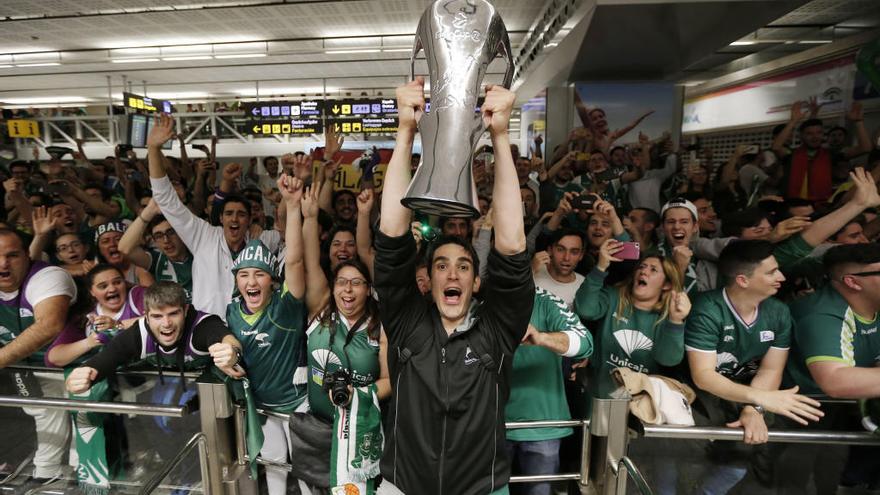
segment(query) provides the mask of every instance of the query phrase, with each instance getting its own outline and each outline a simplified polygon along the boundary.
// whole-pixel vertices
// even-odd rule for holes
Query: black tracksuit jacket
[[[393,239],[378,232],[376,237],[375,286],[379,295],[381,319],[389,343],[388,362],[393,391],[391,399],[381,471],[383,477],[409,495],[467,495],[488,494],[508,483],[510,467],[505,448],[505,405],[509,396],[509,383],[513,355],[526,331],[532,308],[535,290],[527,252],[505,257],[493,250],[488,259],[489,283],[481,288],[482,304],[472,307],[468,324],[448,337],[435,304],[425,301],[415,283],[416,247],[411,232]]]

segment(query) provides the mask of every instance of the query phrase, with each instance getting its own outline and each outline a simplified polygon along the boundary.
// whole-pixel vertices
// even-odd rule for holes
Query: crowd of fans
[[[743,445],[710,445],[712,466],[697,483],[700,493],[726,493],[749,475],[768,486],[775,484],[773,462],[786,456],[785,449],[767,447],[768,425],[793,429],[819,422],[821,429],[859,429],[861,417],[855,408],[828,409],[816,396],[861,399],[880,397],[878,312],[880,308],[879,152],[872,147],[858,103],[845,116],[851,126],[826,128],[809,101],[793,105],[789,122],[776,128],[771,149],[741,144],[725,163],[716,163],[711,149],[675,151],[669,134],[625,144],[617,141],[650,113],[621,130],[611,131],[603,109],[582,109],[583,124],[554,149],[543,152],[539,139],[524,157],[506,135],[513,93],[490,86],[482,111],[493,144],[475,154],[474,176],[479,196],[479,219],[427,218],[399,204],[418,161],[411,148],[424,102],[421,79],[397,89],[401,129],[380,190],[364,179],[356,192],[334,188],[343,140],[329,128],[321,151],[286,155],[219,167],[213,145],[200,158],[162,156],[163,145],[177,138],[171,117],[162,116],[147,138],[146,161],[123,149],[100,161],[86,157],[81,141],[72,161],[14,161],[7,167],[0,245],[0,368],[21,362],[67,369],[64,384],[51,374],[37,374],[34,388],[95,398],[112,396],[114,370],[140,363],[174,373],[211,366],[230,386],[245,383],[245,398],[262,409],[291,415],[289,421],[271,415],[262,426],[261,457],[293,465],[290,487],[285,470],[265,468],[267,493],[328,493],[332,487],[351,486],[358,493],[551,493],[551,483],[507,484],[508,475],[558,473],[579,448],[570,428],[504,429],[504,422],[590,417],[592,399],[618,396],[620,367],[644,375],[661,375],[696,390],[695,423],[743,429]],[[59,476],[72,425],[64,412],[32,409],[39,434],[33,476],[39,483]],[[875,450],[853,448],[841,474],[814,475],[815,486],[880,486]],[[676,493],[676,466],[666,461],[655,481],[657,493]],[[80,465],[97,455],[83,448]],[[804,486],[810,476],[784,482]],[[730,463],[745,457],[749,469]]]

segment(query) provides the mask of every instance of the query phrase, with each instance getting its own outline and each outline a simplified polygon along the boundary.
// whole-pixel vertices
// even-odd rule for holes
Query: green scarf
[[[121,473],[121,446],[117,435],[111,435],[109,440],[105,430],[105,422],[114,420],[111,414],[79,411],[72,411],[76,448],[79,459],[77,470],[77,479],[81,490],[88,495],[107,495],[110,491],[110,478],[116,479]],[[99,380],[87,392],[80,394],[70,394],[71,399],[91,401],[110,401],[112,393],[106,380]],[[66,378],[74,368],[67,368],[64,373]],[[107,462],[110,457],[114,462]]]
[[[340,493],[354,492],[369,495],[376,493],[374,480],[379,474],[379,463],[382,453],[384,440],[381,423],[381,414],[375,383],[367,386],[355,388],[350,405],[345,408],[335,407],[334,422],[334,433],[331,450],[330,481],[332,487],[342,487],[346,490]],[[359,491],[347,490],[348,485],[355,485]]]
[[[257,479],[257,458],[263,446],[264,438],[261,426],[261,420],[256,408],[255,401],[250,389],[250,381],[245,377],[239,380],[235,380],[222,373],[217,370],[216,375],[220,376],[226,383],[235,402],[245,402],[246,412],[245,426],[246,444],[252,479]]]

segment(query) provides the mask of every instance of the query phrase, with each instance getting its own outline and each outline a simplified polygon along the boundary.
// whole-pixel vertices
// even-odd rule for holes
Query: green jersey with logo
[[[350,373],[353,387],[361,387],[374,383],[380,376],[379,354],[380,340],[371,338],[367,331],[368,321],[363,322],[350,336],[351,329],[349,322],[338,313],[332,318],[330,325],[325,325],[318,319],[311,323],[307,331],[308,341],[308,392],[309,406],[312,413],[327,420],[332,421],[334,417],[334,406],[330,400],[328,391],[323,390],[324,377],[344,368]],[[331,327],[336,334],[331,335]]]
[[[801,393],[816,394],[823,393],[810,374],[808,368],[809,364],[819,362],[838,362],[850,367],[873,367],[880,364],[880,336],[877,313],[868,318],[857,315],[843,298],[829,283],[816,292],[791,304],[792,316],[797,324],[794,334],[794,343],[791,355],[788,360],[786,371],[795,384],[800,385]]]
[[[761,302],[751,324],[747,324],[744,317],[738,314],[726,293],[726,289],[719,289],[702,293],[698,296],[688,317],[685,338],[686,350],[714,353],[717,361],[716,371],[726,377],[738,382],[749,382],[757,371],[761,360],[770,348],[786,350],[790,347],[793,323],[788,307],[783,303],[771,297]]]
[[[150,249],[148,251],[151,257],[151,263],[148,271],[155,276],[156,281],[167,281],[176,282],[184,288],[188,304],[192,302],[192,290],[193,286],[192,275],[192,268],[193,258],[191,254],[183,261],[174,261],[169,258],[159,250]]]
[[[620,310],[619,288],[613,287],[604,287],[603,282],[608,273],[593,269],[577,293],[575,305],[578,315],[587,320],[601,320],[594,357],[590,363],[593,379],[591,390],[594,397],[609,398],[618,387],[611,375],[614,368],[625,367],[641,373],[650,374],[658,373],[661,366],[676,366],[684,356],[684,325],[675,324],[666,319],[659,321],[660,313],[637,309],[631,306]]]
[[[562,360],[561,356],[546,348],[532,345],[520,345],[514,353],[510,395],[505,411],[507,421],[559,420],[570,420],[570,413],[566,399],[563,376],[561,372]],[[541,287],[536,287],[534,303],[530,324],[540,332],[565,332],[569,340],[569,347],[564,356],[579,360],[588,358],[593,352],[592,338],[575,314],[569,309],[564,301]],[[534,441],[561,438],[572,434],[572,428],[536,428],[507,430],[507,439],[513,441]]]
[[[280,412],[292,412],[306,397],[305,383],[299,383],[297,372],[303,347],[305,312],[303,301],[294,298],[285,284],[282,288],[274,292],[268,305],[258,313],[248,314],[240,298],[234,299],[227,307],[227,322],[230,329],[242,345],[244,365],[257,403],[266,408]]]

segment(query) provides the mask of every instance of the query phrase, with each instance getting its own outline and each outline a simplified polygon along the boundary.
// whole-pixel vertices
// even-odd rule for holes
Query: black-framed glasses
[[[361,278],[348,279],[343,277],[338,277],[334,279],[334,285],[338,287],[345,287],[350,285],[354,288],[358,288],[367,284],[367,282],[365,279]]]
[[[859,272],[846,274],[843,276],[861,276],[859,277],[875,276],[880,275],[880,270],[875,270],[877,271],[873,271]]]
[[[153,239],[160,242],[172,236],[176,236],[176,233],[174,229],[169,229],[165,231],[157,231],[152,234]]]

